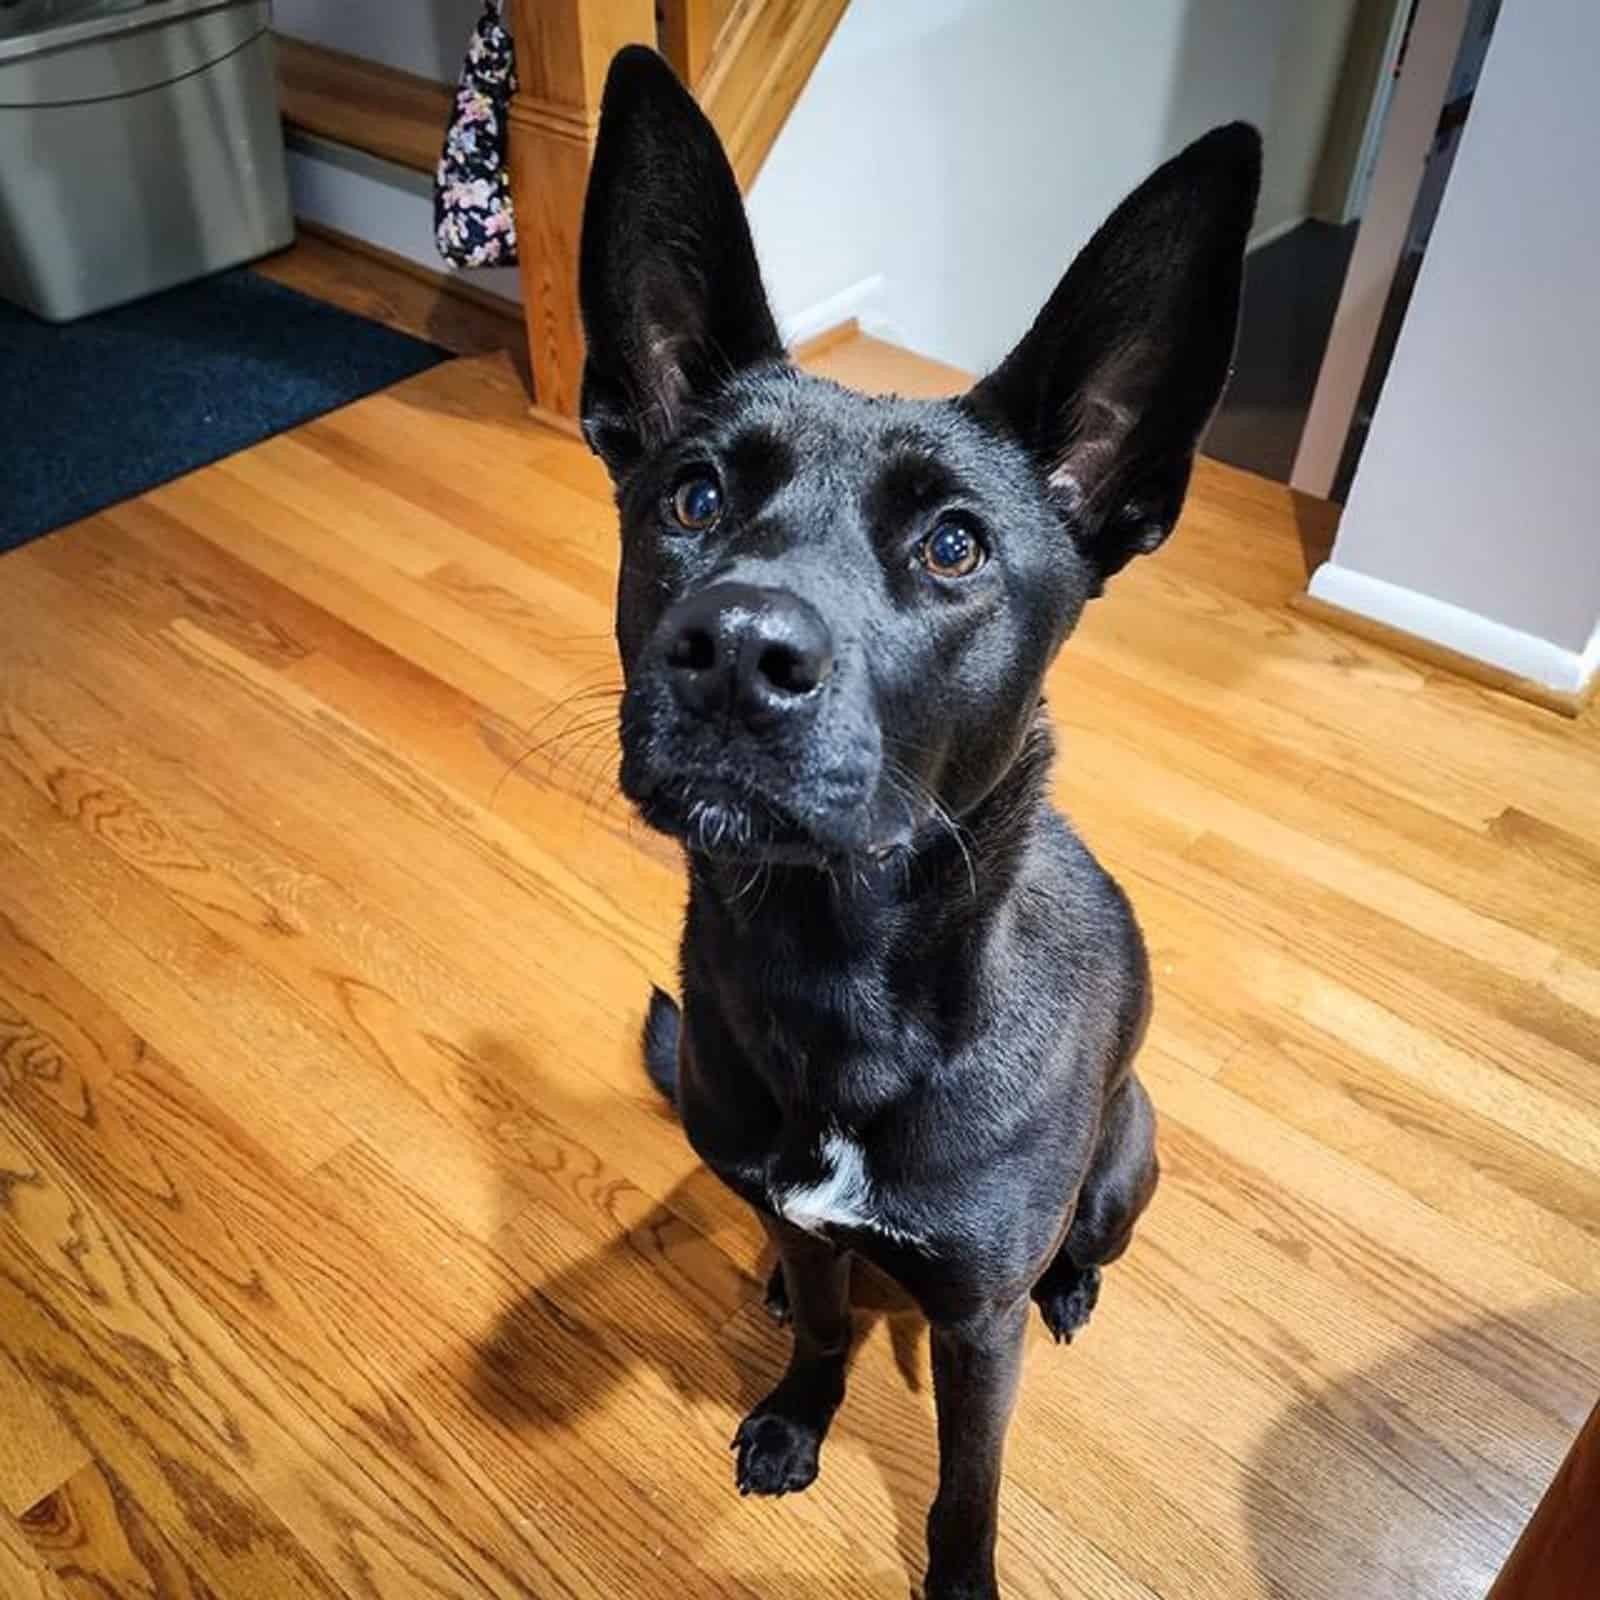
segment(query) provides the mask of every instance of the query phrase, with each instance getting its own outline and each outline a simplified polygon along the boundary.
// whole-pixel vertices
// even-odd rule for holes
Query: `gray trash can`
[[[70,320],[263,255],[292,241],[293,223],[287,189],[268,0],[0,0],[0,295],[52,321]]]

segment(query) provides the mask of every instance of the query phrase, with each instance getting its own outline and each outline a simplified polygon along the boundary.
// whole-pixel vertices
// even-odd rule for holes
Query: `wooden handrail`
[[[682,81],[698,91],[712,60],[723,31],[735,7],[735,0],[658,0],[660,50],[672,64]]]
[[[695,84],[697,95],[724,143],[741,187],[748,192],[806,85],[847,6],[849,0],[736,0],[717,38],[707,68]]]

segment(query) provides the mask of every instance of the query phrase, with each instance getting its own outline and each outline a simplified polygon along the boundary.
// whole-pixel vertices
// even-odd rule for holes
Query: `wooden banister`
[[[522,289],[536,402],[541,410],[569,420],[577,416],[583,356],[577,285],[579,227],[605,75],[614,52],[630,43],[656,44],[656,20],[652,0],[513,0],[510,7],[519,85],[510,113],[510,161]]]
[[[849,0],[736,0],[715,42],[708,66],[694,85],[699,99],[722,139],[742,189],[748,191],[799,98],[847,6]]]
[[[635,41],[659,46],[697,95],[723,139],[742,187],[749,189],[846,7],[847,0],[661,0],[659,24],[654,0],[510,0],[519,87],[510,113],[510,158],[522,289],[537,407],[557,417],[571,419],[578,411],[583,351],[577,291],[577,256],[582,207],[605,75],[614,51]]]
[[[734,8],[734,0],[658,0],[660,49],[671,63],[682,81],[697,90],[710,66],[717,44]]]

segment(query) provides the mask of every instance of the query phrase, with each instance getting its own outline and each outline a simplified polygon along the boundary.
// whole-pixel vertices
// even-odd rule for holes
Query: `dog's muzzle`
[[[706,851],[792,860],[813,860],[858,852],[868,843],[879,762],[876,723],[863,694],[850,694],[838,668],[831,629],[815,605],[789,590],[724,580],[684,597],[662,615],[624,700],[622,786],[648,823]]]

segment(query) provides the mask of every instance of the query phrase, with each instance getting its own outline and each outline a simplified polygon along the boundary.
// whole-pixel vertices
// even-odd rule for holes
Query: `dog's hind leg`
[[[1031,1293],[1056,1342],[1068,1342],[1088,1321],[1098,1299],[1102,1267],[1113,1263],[1127,1249],[1135,1224],[1152,1197],[1158,1178],[1154,1112],[1143,1086],[1130,1074],[1107,1108],[1096,1151],[1080,1191],[1077,1208],[1063,1244]]]
[[[817,1476],[821,1444],[843,1395],[851,1335],[848,1253],[786,1222],[764,1214],[761,1218],[779,1251],[794,1341],[788,1370],[779,1385],[743,1421],[732,1443],[737,1453],[736,1480],[741,1493],[781,1494],[806,1488]]]

